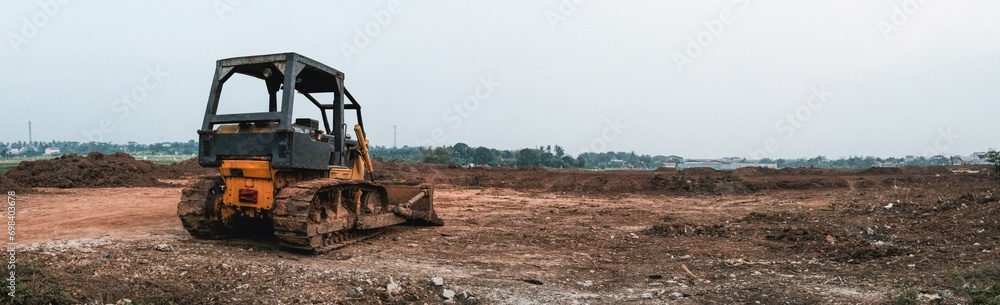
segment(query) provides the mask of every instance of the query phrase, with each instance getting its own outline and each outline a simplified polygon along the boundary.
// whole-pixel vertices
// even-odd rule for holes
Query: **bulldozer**
[[[344,85],[344,73],[297,53],[282,53],[222,59],[217,61],[203,122],[198,132],[198,161],[201,166],[217,169],[220,175],[200,177],[182,191],[177,213],[185,229],[195,238],[214,239],[242,236],[251,231],[272,233],[283,248],[319,253],[337,249],[383,232],[386,227],[403,224],[439,226],[444,224],[433,208],[433,185],[380,183],[374,180],[374,170],[361,114],[361,106]],[[267,97],[268,111],[218,114],[224,85],[233,75],[262,81]],[[312,118],[292,118],[295,96],[306,99],[319,110],[322,123]],[[347,109],[356,112],[356,124],[349,130],[344,116]],[[316,98],[332,95],[332,101]]]

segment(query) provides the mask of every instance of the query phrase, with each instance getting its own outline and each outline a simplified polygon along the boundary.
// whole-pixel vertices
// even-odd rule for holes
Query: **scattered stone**
[[[401,290],[400,286],[397,282],[390,281],[390,282],[386,287],[386,289],[387,293],[391,295],[397,293]]]
[[[444,289],[441,295],[446,301],[447,302],[453,300],[455,296],[456,295],[454,291],[448,289]]]
[[[946,289],[946,290],[941,291],[940,296],[943,298],[949,298],[952,296],[952,292],[951,291]]]
[[[920,295],[919,293],[918,299],[928,301],[935,301],[940,300],[943,298],[938,294],[925,294],[921,293]]]
[[[172,246],[167,244],[159,244],[155,246],[154,249],[158,251],[168,252],[173,250]]]
[[[590,280],[586,281],[580,281],[576,282],[576,284],[584,287],[589,287],[593,285],[592,281],[588,281]]]
[[[436,286],[443,286],[444,284],[444,279],[438,276],[433,276],[431,279],[432,283]]]
[[[535,279],[521,279],[521,281],[532,284],[537,285],[543,285],[543,282],[539,280]]]
[[[685,295],[679,292],[672,292],[670,295],[671,297],[677,299],[685,297],[683,296]]]
[[[653,297],[652,293],[647,293],[649,292],[640,294],[640,298],[645,299],[651,299]]]
[[[363,290],[361,287],[357,287],[348,291],[348,296],[353,297],[363,295]]]

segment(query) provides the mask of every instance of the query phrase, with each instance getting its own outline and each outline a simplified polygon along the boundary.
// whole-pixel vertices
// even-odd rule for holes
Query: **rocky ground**
[[[105,304],[129,301],[145,304],[433,304],[447,301],[462,304],[703,304],[707,303],[792,304],[912,304],[921,303],[962,304],[1000,300],[998,253],[1000,237],[998,182],[988,171],[953,173],[945,168],[854,171],[749,169],[732,172],[692,171],[596,172],[535,169],[467,169],[397,163],[382,164],[381,180],[415,180],[436,183],[435,202],[445,227],[396,227],[373,239],[319,256],[283,251],[272,238],[207,241],[193,239],[183,230],[174,213],[184,178],[173,177],[157,187],[107,188],[38,188],[17,198],[16,299],[4,298],[3,302]]]

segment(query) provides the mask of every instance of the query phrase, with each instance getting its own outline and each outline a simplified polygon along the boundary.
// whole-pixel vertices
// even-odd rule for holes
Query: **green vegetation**
[[[1000,305],[1000,263],[994,262],[971,269],[953,272],[950,276],[949,285],[954,291],[957,296],[967,297],[970,304],[983,304]]]
[[[51,141],[47,142],[36,142],[28,143],[23,141],[6,143],[0,143],[0,158],[18,157],[19,158],[44,156],[46,149],[57,149],[61,155],[73,153],[81,155],[85,155],[91,152],[98,152],[108,154],[119,152],[125,152],[134,155],[194,155],[198,148],[197,142],[191,140],[187,142],[167,142],[151,144],[140,144],[132,141],[125,144],[119,144],[100,142]],[[12,153],[13,149],[17,153]]]
[[[918,304],[918,297],[920,293],[918,290],[913,289],[909,289],[901,293],[892,300],[892,304],[897,305],[913,305]]]
[[[29,261],[29,262],[22,263],[17,266],[17,276],[15,280],[15,293],[13,298],[5,294],[0,300],[0,304],[71,304],[75,303],[69,295],[59,284],[57,284],[45,274],[41,273],[34,263]]]
[[[20,163],[18,162],[0,162],[0,173],[5,173],[14,167],[15,167]]]
[[[462,142],[451,146],[431,147],[413,147],[405,146],[397,148],[381,146],[370,147],[370,153],[374,159],[441,164],[488,166],[532,166],[552,168],[613,169],[656,169],[667,163],[682,163],[682,157],[642,155],[632,152],[585,152],[575,156],[567,154],[564,148],[558,145],[551,145],[511,150],[503,150],[485,147],[472,147]],[[57,141],[28,143],[22,142],[0,143],[0,172],[5,172],[21,160],[50,157],[72,153],[83,155],[94,151],[108,154],[119,152],[129,153],[139,159],[161,164],[175,163],[194,155],[198,149],[197,141],[191,140],[186,142],[169,142],[150,144],[141,144],[134,142],[123,144],[92,142]],[[910,158],[858,156],[836,159],[829,159],[823,156],[793,159],[764,159],[756,161],[765,164],[776,164],[778,168],[799,167],[834,168],[852,168],[859,169],[880,166],[915,166],[948,165],[951,158],[940,156]],[[1000,152],[991,151],[989,160],[1000,170]],[[745,159],[727,157],[724,162],[750,162]],[[59,152],[45,156],[46,149]]]
[[[987,156],[987,160],[989,163],[994,165],[994,169],[996,172],[1000,172],[1000,151],[995,151],[997,150],[990,149],[986,156]]]

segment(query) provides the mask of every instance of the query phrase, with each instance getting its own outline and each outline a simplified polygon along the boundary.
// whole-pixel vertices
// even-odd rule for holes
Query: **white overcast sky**
[[[0,141],[27,141],[27,121],[33,121],[34,140],[90,140],[105,123],[102,141],[147,143],[194,140],[202,118],[216,59],[295,51],[346,72],[346,84],[364,107],[366,128],[373,144],[392,146],[394,125],[398,126],[398,146],[459,143],[509,149],[561,144],[570,153],[592,150],[634,151],[638,153],[700,157],[747,156],[751,150],[770,157],[955,154],[998,148],[1000,97],[1000,2],[987,0],[683,1],[406,1],[394,4],[388,1],[72,1],[9,1],[0,12],[0,58],[6,71],[0,74]],[[236,84],[223,94],[248,108],[265,107],[264,88],[253,87],[240,93]],[[297,100],[297,115],[318,117],[305,100]],[[115,100],[133,93],[140,97],[130,107]],[[492,92],[481,84],[492,78]],[[679,56],[692,60],[678,67]],[[160,80],[148,76],[158,68]],[[345,45],[358,50],[345,54]]]

